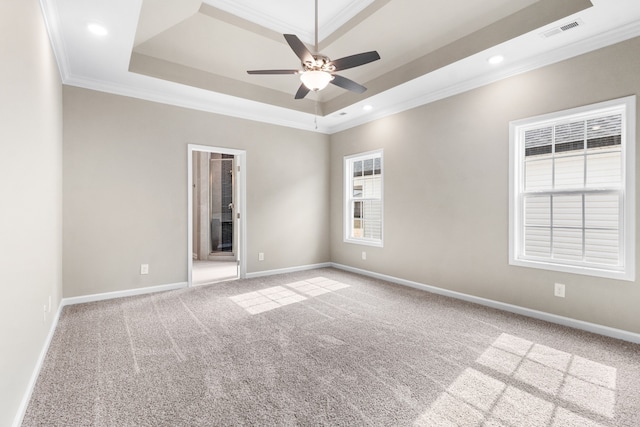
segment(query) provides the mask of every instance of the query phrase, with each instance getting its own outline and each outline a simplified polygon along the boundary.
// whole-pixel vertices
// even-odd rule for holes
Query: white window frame
[[[344,196],[344,215],[343,219],[344,229],[344,242],[377,247],[383,247],[384,235],[384,178],[385,174],[383,149],[376,150],[347,156],[344,157]],[[381,238],[377,239],[353,237],[352,221],[353,217],[352,207],[353,195],[353,166],[354,162],[380,156],[381,176],[381,194],[380,198],[381,204]]]
[[[519,266],[630,281],[635,281],[635,148],[636,96],[627,97],[576,108],[510,122],[510,138],[509,155],[510,159],[509,178],[509,264]],[[585,264],[576,264],[554,259],[534,260],[523,256],[524,232],[523,206],[524,162],[524,130],[549,125],[562,121],[580,118],[594,113],[605,114],[609,112],[622,112],[622,132],[621,149],[622,157],[620,226],[620,257],[622,265],[609,268],[602,266],[595,267]]]

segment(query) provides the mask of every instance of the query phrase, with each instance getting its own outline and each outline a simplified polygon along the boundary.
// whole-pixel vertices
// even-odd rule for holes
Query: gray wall
[[[38,0],[10,0],[0,2],[0,283],[2,290],[0,302],[0,426],[11,425],[24,395],[58,307],[62,292],[62,232],[62,88],[40,9]],[[43,321],[43,306],[48,304],[50,296],[52,301],[51,310]]]
[[[0,246],[2,297],[0,301],[0,425],[12,424],[63,294],[68,297],[180,282],[187,280],[187,143],[247,149],[248,272],[255,272],[331,261],[496,300],[640,333],[640,287],[634,283],[508,266],[508,121],[632,94],[640,91],[640,57],[629,53],[640,51],[639,38],[328,137],[323,135],[178,108],[71,87],[62,89],[37,0],[11,0],[0,3],[0,172]],[[342,243],[342,156],[384,147],[385,151],[385,248],[365,247]],[[553,298],[553,282],[567,284],[567,299]],[[150,263],[150,275],[139,276],[140,263]],[[43,321],[43,308],[51,296],[52,308]],[[258,251],[266,253],[264,262],[257,261]],[[360,260],[363,249],[369,254],[366,261]]]
[[[640,85],[640,37],[629,41],[380,120],[331,136],[331,257],[334,262],[439,287],[586,321],[640,333],[640,286],[636,283],[508,266],[508,183],[509,121],[639,93]],[[343,156],[384,147],[385,176],[384,181],[385,248],[375,248],[343,243],[342,211],[343,207]],[[553,296],[554,281],[566,284],[566,299]],[[367,251],[367,261],[361,259],[362,250]]]
[[[325,135],[227,117],[72,87],[64,87],[64,296],[69,297],[183,282],[187,279],[187,143],[247,150],[247,236],[248,272],[253,272],[329,262],[329,221],[327,207],[329,203],[329,138]],[[150,274],[142,276],[139,272],[141,263],[149,263]],[[258,252],[265,252],[265,261],[258,262]]]

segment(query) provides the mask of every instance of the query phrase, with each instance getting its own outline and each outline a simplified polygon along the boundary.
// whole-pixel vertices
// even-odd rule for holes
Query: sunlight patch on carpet
[[[277,286],[229,297],[234,302],[252,315],[268,311],[288,305],[306,300],[308,298],[300,294],[300,293],[313,297],[349,287],[349,285],[322,277],[318,277],[283,285],[298,291],[295,292],[282,286]]]
[[[349,285],[322,277],[318,277],[309,279],[285,285],[309,296],[316,296],[349,287]]]
[[[287,305],[305,300],[305,297],[285,288],[281,286],[276,286],[261,290],[242,294],[236,296],[230,297],[231,300],[251,314],[256,314],[267,311]]]
[[[503,333],[477,358],[476,363],[497,373],[495,377],[469,367],[451,384],[415,422],[415,426],[476,425],[490,426],[517,425],[525,419],[530,425],[561,426],[580,426],[603,427],[598,421],[614,418],[616,398],[616,369],[610,366]],[[502,374],[508,376],[522,384],[522,388],[507,384],[499,379]],[[535,395],[524,390],[525,386],[539,390]],[[562,406],[552,403],[557,399],[566,404]]]

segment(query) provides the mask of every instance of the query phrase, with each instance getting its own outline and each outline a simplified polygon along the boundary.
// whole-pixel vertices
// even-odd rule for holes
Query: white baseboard
[[[77,297],[63,298],[60,302],[59,306],[40,354],[31,376],[28,386],[20,405],[13,423],[13,427],[20,427],[22,422],[40,372],[63,309],[65,306],[83,303],[103,300],[158,292],[184,288],[188,286],[188,282],[181,282],[179,283],[169,284],[142,288],[89,295]]]
[[[57,326],[63,307],[64,307],[61,301],[51,324],[49,331],[41,350],[24,395],[19,407],[12,426],[15,427],[20,427],[24,417],[39,375]]]
[[[278,269],[261,271],[249,273],[246,274],[246,278],[252,278],[268,276],[289,273],[310,270],[314,269],[332,267],[333,263],[327,262],[326,263],[322,263],[300,266]]]
[[[570,327],[634,343],[640,343],[640,334],[632,332],[592,323],[544,312],[510,304],[458,292],[386,275],[348,266],[335,263],[331,263],[331,267],[379,279],[425,291],[462,300],[497,309]]]
[[[246,278],[253,278],[322,268],[331,267],[433,293],[458,299],[562,325],[599,334],[610,337],[640,344],[640,334],[539,311],[441,288],[361,269],[335,263],[323,263],[279,269],[248,273]],[[63,308],[69,305],[158,292],[184,288],[188,286],[187,282],[178,283],[82,296],[62,299],[52,323],[29,382],[28,386],[13,423],[13,427],[19,427],[21,424],[56,328]]]
[[[146,287],[126,290],[95,294],[76,297],[63,298],[61,305],[65,306],[70,305],[104,300],[125,297],[139,295],[185,288],[188,286],[188,282],[180,282],[176,283]]]

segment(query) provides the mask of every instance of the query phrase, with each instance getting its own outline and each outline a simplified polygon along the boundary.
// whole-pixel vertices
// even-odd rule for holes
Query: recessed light
[[[106,36],[108,33],[107,29],[102,25],[94,22],[90,22],[87,26],[88,31],[92,33],[94,35],[102,37]]]
[[[363,110],[368,111],[372,110],[373,108],[373,106],[371,105],[365,105],[364,107],[363,105]]]
[[[496,55],[489,58],[488,61],[490,64],[495,65],[500,63],[504,61],[504,56],[500,55]]]

